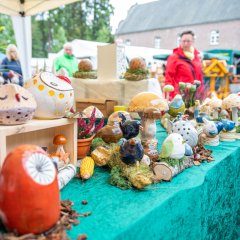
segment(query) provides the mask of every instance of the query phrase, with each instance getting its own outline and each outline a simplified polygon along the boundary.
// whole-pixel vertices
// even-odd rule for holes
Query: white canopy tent
[[[41,12],[53,9],[63,5],[69,4],[81,0],[0,0],[0,13],[6,14],[11,16],[12,18],[13,25],[17,44],[20,55],[21,66],[22,66],[23,77],[25,81],[31,77],[31,68],[32,46],[31,20],[31,16]]]

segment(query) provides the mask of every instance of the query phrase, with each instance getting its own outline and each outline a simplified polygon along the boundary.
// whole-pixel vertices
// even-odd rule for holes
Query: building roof
[[[161,29],[173,28],[177,27],[186,26],[209,23],[227,21],[240,19],[240,0],[171,0],[159,0],[152,2],[138,5],[137,3],[129,9],[127,18],[119,24],[116,35],[139,32]]]

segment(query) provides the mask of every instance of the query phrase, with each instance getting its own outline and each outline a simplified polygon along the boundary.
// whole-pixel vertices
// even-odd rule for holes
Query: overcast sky
[[[114,12],[114,17],[113,15],[111,19],[111,23],[112,29],[114,34],[118,26],[118,23],[122,20],[126,18],[128,10],[130,9],[130,7],[136,3],[140,4],[148,2],[151,2],[155,0],[110,0],[111,4],[113,5],[115,9]]]

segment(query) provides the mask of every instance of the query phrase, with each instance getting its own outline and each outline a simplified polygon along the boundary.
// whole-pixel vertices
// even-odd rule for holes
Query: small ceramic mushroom
[[[59,157],[58,168],[64,167],[64,165],[69,163],[70,159],[69,158],[70,153],[66,153],[63,147],[67,142],[67,140],[65,136],[61,135],[56,135],[53,140],[53,144],[57,146],[57,149],[55,153],[50,155]]]
[[[235,93],[231,94],[224,99],[223,100],[222,105],[223,109],[227,110],[228,109],[232,110],[232,119],[235,123],[236,126],[238,126],[238,111],[240,107],[240,96],[237,94],[233,94]]]
[[[218,112],[219,110],[222,106],[222,100],[218,98],[215,96],[209,100],[208,104],[210,107],[211,111],[213,115],[213,119],[218,119]]]
[[[166,94],[166,99],[168,103],[169,101],[169,96],[170,92],[174,91],[174,87],[171,85],[165,85],[163,89],[163,90]]]

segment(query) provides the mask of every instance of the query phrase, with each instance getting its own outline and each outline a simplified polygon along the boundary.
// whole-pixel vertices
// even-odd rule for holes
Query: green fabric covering
[[[189,239],[207,240],[220,239],[240,239],[240,140],[232,143],[222,143],[217,147],[208,147],[213,150],[214,162],[201,164],[201,166],[188,169],[176,177],[169,183],[166,182],[153,185],[142,191],[132,189],[128,190],[122,190],[109,184],[109,171],[102,168],[96,168],[93,177],[87,181],[83,182],[78,179],[73,179],[61,192],[61,199],[71,199],[74,203],[74,208],[79,212],[83,213],[89,211],[93,212],[91,216],[85,218],[81,218],[81,223],[68,232],[68,236],[72,239],[76,239],[79,234],[87,234],[89,239],[99,240],[112,239],[124,240],[157,239],[165,240],[172,239],[184,240]],[[159,148],[166,135],[165,131],[158,124],[158,130]],[[88,201],[88,205],[82,205],[81,201],[85,199]]]

